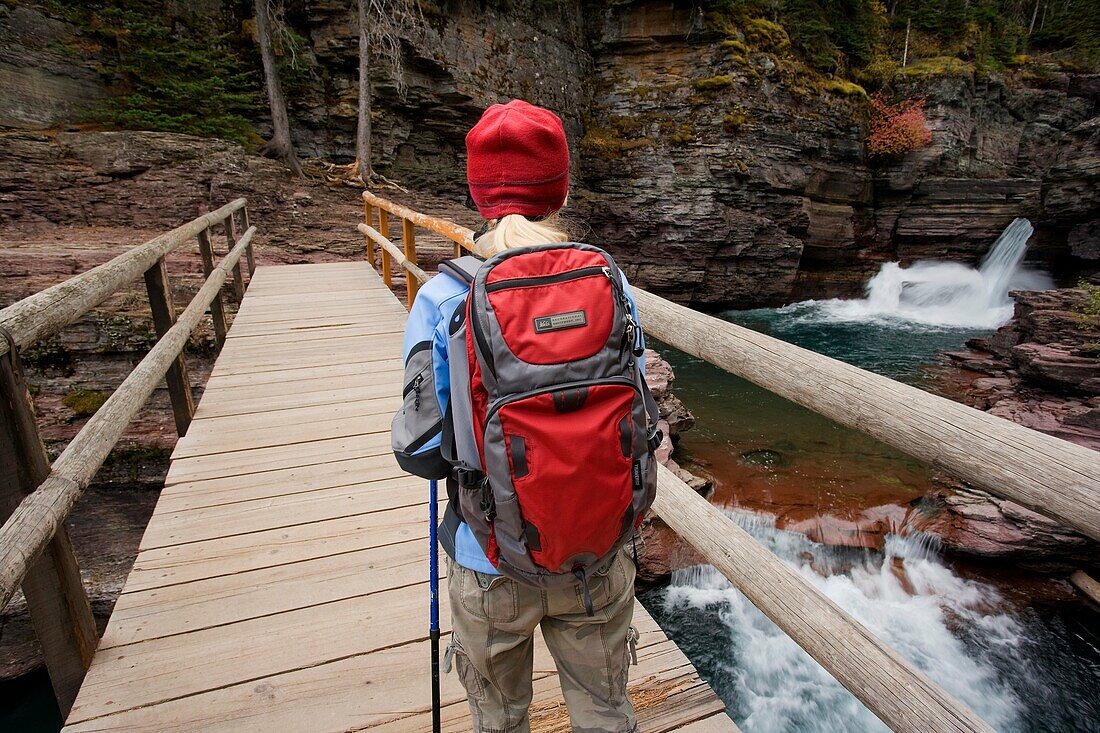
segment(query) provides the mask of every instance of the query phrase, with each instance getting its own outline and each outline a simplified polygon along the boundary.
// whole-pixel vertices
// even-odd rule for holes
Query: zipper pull
[[[422,374],[418,374],[414,379],[413,386],[415,395],[414,404],[414,411],[419,411],[421,400],[421,387],[424,378]]]

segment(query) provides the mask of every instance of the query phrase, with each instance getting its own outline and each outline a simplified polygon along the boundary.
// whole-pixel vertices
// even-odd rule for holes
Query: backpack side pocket
[[[391,425],[391,445],[398,463],[405,471],[424,478],[439,479],[448,475],[451,466],[443,459],[439,439],[443,426],[443,417],[437,397],[433,359],[432,340],[426,340],[416,344],[410,351],[405,365],[402,395],[402,405],[395,415]]]

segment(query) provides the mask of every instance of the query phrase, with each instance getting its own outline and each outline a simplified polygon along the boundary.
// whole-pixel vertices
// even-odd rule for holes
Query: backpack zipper
[[[609,270],[606,266],[589,266],[565,272],[548,275],[516,278],[500,280],[486,285],[485,290],[489,293],[504,289],[553,284],[597,275],[602,273],[606,275]]]
[[[640,393],[640,389],[631,379],[624,377],[608,377],[610,378],[569,382],[507,396],[499,399],[488,409],[485,422],[487,427],[496,413],[505,406],[519,400],[544,394],[581,387],[611,385],[618,385],[629,386],[636,392]]]

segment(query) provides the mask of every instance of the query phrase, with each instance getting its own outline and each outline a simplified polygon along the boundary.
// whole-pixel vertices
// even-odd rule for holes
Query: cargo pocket
[[[464,609],[478,619],[506,623],[515,621],[518,616],[518,603],[515,581],[501,576],[490,575],[463,568],[460,577],[460,599]]]
[[[457,638],[452,636],[451,648],[453,648],[453,655],[456,671],[469,697],[482,702],[485,698],[485,681],[481,674],[472,664]]]

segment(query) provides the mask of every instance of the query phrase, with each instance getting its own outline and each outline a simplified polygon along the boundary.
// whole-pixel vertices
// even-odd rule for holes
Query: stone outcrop
[[[776,305],[806,298],[857,294],[869,275],[886,260],[949,259],[975,263],[1014,217],[1028,216],[1038,228],[1031,254],[1061,272],[1096,269],[1100,139],[1100,77],[1050,72],[996,76],[968,73],[899,75],[893,84],[902,96],[925,99],[933,146],[894,162],[868,161],[863,148],[868,100],[854,87],[815,77],[774,43],[732,26],[717,31],[691,6],[652,2],[613,8],[592,31],[597,77],[592,119],[581,147],[583,177],[592,194],[581,201],[597,237],[628,263],[633,280],[671,299],[709,308]]]
[[[938,536],[945,550],[955,555],[986,560],[1007,560],[1015,564],[1043,570],[1064,571],[1082,563],[1087,564],[1095,562],[1098,546],[1096,542],[1014,502],[996,497],[944,476],[938,476],[936,482],[936,488],[919,501],[913,514],[912,527]]]
[[[1100,353],[1097,349],[1100,325],[1086,313],[1087,292],[1082,288],[1037,292],[1015,292],[1015,318],[989,338],[970,341],[970,351],[947,353],[947,358],[962,370],[945,373],[938,386],[943,392],[970,405],[1025,426],[1100,451]],[[1064,567],[1071,561],[1096,561],[1097,543],[1011,501],[1001,499],[943,476],[936,478],[936,488],[918,503],[920,528],[936,533],[952,553],[990,558],[1009,558],[1020,563]]]
[[[813,73],[792,56],[781,29],[750,28],[707,16],[696,5],[670,0],[606,4],[520,0],[497,8],[462,0],[438,5],[423,3],[424,21],[405,31],[401,75],[379,65],[373,76],[375,168],[413,189],[463,199],[464,135],[486,105],[516,96],[561,112],[576,156],[572,206],[578,237],[605,244],[622,260],[632,280],[670,298],[705,308],[775,305],[805,298],[856,294],[882,261],[937,257],[974,263],[1013,217],[1028,216],[1037,227],[1032,255],[1074,273],[1100,267],[1100,117],[1100,76],[1039,69],[994,75],[952,70],[923,73],[919,64],[892,81],[899,94],[925,99],[933,146],[892,163],[868,161],[863,148],[868,101],[859,87]],[[110,93],[111,79],[93,72],[103,60],[76,28],[38,9],[0,8],[0,77],[19,81],[0,86],[0,125],[40,129],[72,122]],[[315,2],[298,30],[308,38],[306,79],[296,85],[289,103],[295,141],[301,154],[347,162],[354,157],[357,35],[352,5]],[[245,9],[213,1],[171,11],[198,15],[247,44]],[[261,166],[225,149],[211,156],[207,179],[214,193],[241,185],[241,166]],[[98,176],[151,179],[130,166],[92,166],[92,176],[73,175],[70,180],[94,191]],[[98,143],[62,133],[54,140],[81,167]],[[88,218],[115,204],[140,211],[151,206],[136,199],[71,203]],[[8,195],[33,197],[35,181],[4,181]],[[38,216],[44,207],[29,200],[27,217]]]
[[[1084,289],[1062,289],[1042,292],[1016,292],[1015,318],[989,338],[972,340],[969,351],[946,354],[953,363],[967,371],[960,375],[950,375],[944,378],[943,391],[961,401],[1026,426],[1100,451],[1100,353],[1097,349],[1100,326],[1085,314],[1087,295]]]
[[[110,94],[97,68],[103,59],[72,24],[56,18],[51,18],[36,8],[15,6],[6,3],[0,6],[0,127],[41,129],[82,119],[88,110],[96,106]]]

